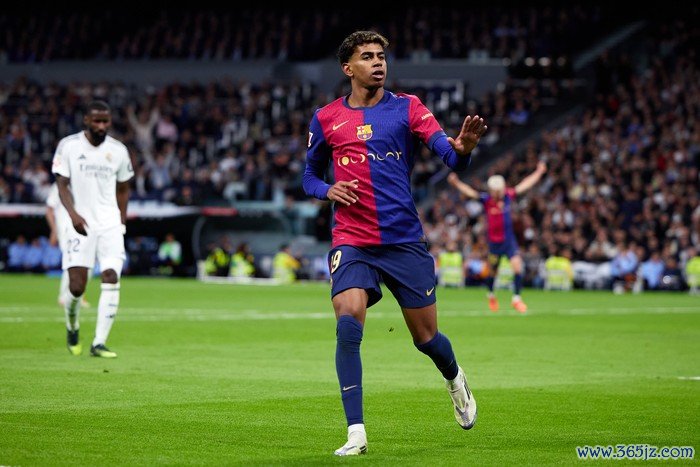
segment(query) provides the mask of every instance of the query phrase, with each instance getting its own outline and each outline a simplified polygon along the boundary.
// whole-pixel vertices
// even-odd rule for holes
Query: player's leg
[[[98,304],[95,336],[91,348],[91,355],[106,358],[114,358],[118,355],[107,348],[106,343],[117,313],[120,299],[120,277],[125,257],[123,236],[118,228],[114,228],[100,234],[97,246],[98,257],[102,271],[101,276],[101,291]]]
[[[360,349],[368,299],[368,293],[362,288],[351,288],[334,296],[332,301],[337,320],[336,331],[336,352],[335,356],[336,370],[340,388],[342,401],[348,427],[348,442],[343,446],[335,451],[335,455],[353,455],[366,453],[367,445],[363,416],[362,385],[362,370]]]
[[[514,276],[514,287],[512,301],[512,307],[522,314],[527,311],[527,306],[521,298],[521,293],[523,278],[523,262],[521,257],[517,252],[512,256],[510,257],[510,261]]]
[[[64,312],[66,317],[67,339],[67,344],[69,352],[74,355],[81,355],[82,347],[79,341],[79,315],[82,299],[87,285],[89,268],[94,267],[95,245],[94,237],[80,235],[71,228],[68,232],[62,259],[63,270],[68,272],[68,290],[65,296]]]
[[[82,347],[79,341],[79,316],[81,305],[81,300],[86,288],[88,267],[72,267],[63,271],[68,276],[69,288],[65,296],[64,308],[66,320],[67,338],[67,346],[70,353],[75,356],[82,354]]]
[[[471,429],[476,422],[477,410],[476,402],[468,386],[464,372],[458,365],[451,343],[447,336],[438,331],[437,322],[437,306],[433,304],[422,308],[402,308],[403,315],[417,349],[431,358],[445,380],[447,389],[453,402],[454,414],[457,423],[464,429]]]
[[[363,417],[362,367],[361,363],[360,350],[367,307],[372,305],[381,298],[378,273],[368,264],[369,259],[363,250],[347,246],[343,246],[330,251],[329,257],[332,285],[332,301],[337,321],[336,330],[337,342],[335,360],[342,401],[348,427],[348,440],[343,446],[336,450],[335,454],[340,456],[364,454],[367,450],[367,439]]]
[[[69,290],[69,274],[67,270],[63,270],[62,273],[59,288],[58,298],[58,302],[60,306],[64,307],[66,302]]]
[[[476,418],[476,404],[468,388],[464,374],[458,365],[449,339],[438,330],[435,286],[436,282],[434,263],[424,244],[413,244],[395,245],[389,248],[377,264],[381,269],[383,279],[401,307],[405,321],[413,339],[414,344],[418,350],[430,357],[444,378],[453,403],[456,420],[464,429],[472,428]]]
[[[489,274],[486,280],[488,291],[487,295],[488,301],[489,309],[494,312],[498,311],[499,305],[494,292],[494,287],[495,279],[497,275],[500,262],[500,253],[490,251],[487,260],[489,268]]]

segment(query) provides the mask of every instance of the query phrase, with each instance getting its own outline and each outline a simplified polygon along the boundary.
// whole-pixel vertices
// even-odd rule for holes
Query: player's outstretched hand
[[[475,117],[467,116],[464,121],[459,135],[455,138],[448,138],[449,142],[457,153],[461,155],[467,155],[476,147],[481,137],[486,131],[488,127],[485,124],[483,119],[476,115]]]
[[[71,217],[74,229],[81,235],[87,235],[87,230],[88,226],[87,223],[83,217],[76,213],[75,215]]]
[[[358,187],[358,180],[356,179],[351,181],[340,181],[335,183],[328,191],[327,196],[329,200],[339,202],[344,205],[348,206],[354,203],[358,200],[358,196],[352,191]]]
[[[537,169],[536,170],[542,174],[546,173],[547,169],[547,166],[545,162],[543,161],[539,161],[537,165]]]

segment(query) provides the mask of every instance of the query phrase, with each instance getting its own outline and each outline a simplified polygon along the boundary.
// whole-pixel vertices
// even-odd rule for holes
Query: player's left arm
[[[517,196],[527,191],[533,187],[541,178],[546,172],[547,168],[546,164],[542,161],[538,162],[536,170],[532,173],[526,177],[519,183],[514,187]]]
[[[445,133],[434,116],[416,96],[408,96],[410,100],[409,113],[409,123],[411,132],[416,135],[429,147],[431,151],[439,155],[446,165],[454,170],[463,170],[469,165],[471,153],[487,129],[483,119],[477,116],[466,116],[459,134],[456,138],[447,137]]]
[[[117,171],[116,198],[121,217],[121,222],[123,226],[123,233],[125,233],[125,229],[127,217],[127,209],[130,192],[130,181],[134,174],[133,166],[128,151],[124,146],[122,161]]]
[[[126,225],[127,213],[127,209],[129,197],[130,189],[130,184],[128,180],[124,182],[117,182],[116,191],[117,203],[120,211],[121,217],[121,221],[122,225]]]

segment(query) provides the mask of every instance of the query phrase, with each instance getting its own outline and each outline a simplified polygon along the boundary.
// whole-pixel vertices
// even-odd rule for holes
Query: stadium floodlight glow
[[[532,57],[529,57],[525,58],[524,62],[526,66],[531,67],[535,65],[535,59]]]
[[[551,59],[548,57],[541,57],[540,59],[539,57],[538,64],[542,67],[546,67],[550,66],[551,62]]]

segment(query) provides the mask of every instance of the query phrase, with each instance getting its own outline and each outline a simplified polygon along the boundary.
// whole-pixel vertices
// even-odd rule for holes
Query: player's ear
[[[88,126],[89,122],[89,115],[90,114],[86,113],[83,118],[83,124],[86,126]]]
[[[351,78],[353,77],[353,72],[349,63],[347,62],[342,64],[341,65],[341,66],[343,73],[347,76]]]

